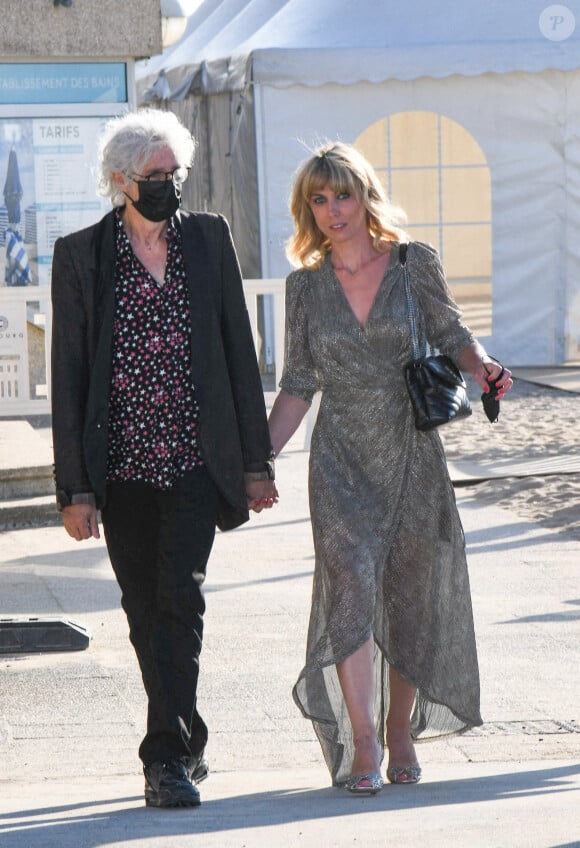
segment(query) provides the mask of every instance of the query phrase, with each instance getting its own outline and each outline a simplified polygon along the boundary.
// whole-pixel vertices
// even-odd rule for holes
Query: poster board
[[[86,62],[22,62],[0,63],[0,325],[3,317],[14,326],[16,310],[19,316],[42,315],[43,321],[26,318],[23,338],[14,350],[3,350],[2,357],[6,367],[17,356],[20,379],[18,393],[6,389],[0,396],[0,416],[48,412],[50,322],[48,313],[52,258],[55,241],[62,236],[95,223],[110,209],[110,201],[97,193],[97,168],[98,142],[107,120],[134,106],[133,62]],[[32,301],[44,302],[47,308],[30,307]]]

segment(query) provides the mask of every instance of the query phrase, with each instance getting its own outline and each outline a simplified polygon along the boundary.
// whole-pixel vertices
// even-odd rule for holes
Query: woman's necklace
[[[130,227],[124,221],[125,230],[129,240],[134,250],[144,249],[148,252],[152,252],[160,247],[165,248],[166,227],[164,227],[158,232],[139,234]]]
[[[146,238],[142,239],[142,244],[145,248],[146,250],[151,251],[153,250],[159,240],[157,239],[154,240]]]
[[[137,238],[134,234],[129,234],[129,240],[134,248],[135,249],[143,248],[149,252],[156,250],[161,246],[164,246],[164,242],[165,234],[149,236],[142,236]]]
[[[333,268],[336,272],[340,272],[345,271],[352,276],[355,276],[360,271],[370,264],[374,262],[379,258],[383,256],[383,254],[375,252],[370,258],[364,261],[357,267],[352,267],[345,263],[341,265],[336,265],[332,263]]]
[[[167,255],[167,251],[166,228],[160,233],[146,234],[138,236],[125,226],[125,230],[134,254],[151,275],[160,287],[164,285],[166,269]]]

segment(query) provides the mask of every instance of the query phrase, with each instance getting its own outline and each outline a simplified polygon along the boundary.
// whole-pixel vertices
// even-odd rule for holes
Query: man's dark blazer
[[[191,364],[193,380],[200,409],[199,441],[202,457],[220,493],[219,528],[230,529],[249,519],[243,471],[263,471],[271,449],[263,393],[243,291],[239,267],[226,219],[214,214],[180,212],[177,217],[182,231],[184,258],[189,286],[191,321]],[[97,224],[57,240],[54,251],[52,278],[53,325],[52,342],[52,416],[57,496],[62,505],[74,494],[93,492],[99,509],[105,504],[106,489],[108,426],[115,305],[114,276],[115,265],[114,212],[110,212]]]

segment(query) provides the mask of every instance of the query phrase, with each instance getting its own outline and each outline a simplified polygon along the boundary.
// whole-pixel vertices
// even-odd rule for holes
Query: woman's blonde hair
[[[406,217],[402,210],[390,202],[380,181],[372,166],[353,146],[340,142],[331,142],[320,147],[315,154],[301,165],[297,173],[291,195],[290,208],[294,221],[294,233],[287,243],[286,252],[291,263],[297,267],[317,268],[331,249],[330,243],[317,226],[309,202],[313,194],[328,186],[336,194],[347,192],[357,198],[367,210],[367,224],[374,248],[380,252],[386,252],[391,241],[408,241],[407,233],[398,225],[405,223]]]

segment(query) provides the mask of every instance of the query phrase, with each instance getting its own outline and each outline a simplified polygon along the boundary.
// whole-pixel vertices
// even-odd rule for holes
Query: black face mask
[[[153,222],[159,222],[170,219],[180,206],[181,192],[177,190],[171,179],[164,181],[137,181],[139,199],[132,202],[136,210],[146,219]]]

